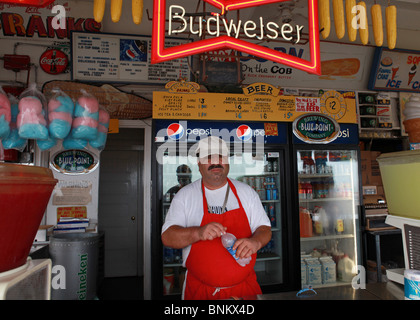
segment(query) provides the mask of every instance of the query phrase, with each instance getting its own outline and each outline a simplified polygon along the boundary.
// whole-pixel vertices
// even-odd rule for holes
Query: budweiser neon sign
[[[271,3],[282,2],[286,0],[204,0],[221,11],[214,14],[204,22],[201,18],[198,26],[193,24],[193,17],[186,17],[185,8],[173,4],[169,8],[169,15],[168,36],[187,31],[199,36],[205,33],[214,37],[201,40],[165,49],[166,15],[166,0],[154,0],[154,8],[152,42],[152,64],[185,57],[210,51],[224,49],[232,49],[299,69],[314,74],[321,74],[318,19],[317,0],[308,0],[309,49],[310,53],[310,60],[307,60],[252,43],[239,38],[241,31],[247,38],[261,40],[266,39],[271,40],[280,38],[287,41],[300,41],[303,26],[298,25],[294,27],[288,23],[280,25],[271,21],[266,22],[261,16],[257,23],[253,21],[235,21],[225,19],[224,14],[228,11],[237,10]]]

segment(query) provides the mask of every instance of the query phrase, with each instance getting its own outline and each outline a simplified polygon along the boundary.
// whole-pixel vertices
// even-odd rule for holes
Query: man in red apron
[[[197,204],[198,199],[193,198],[194,184],[201,189],[201,206],[197,206],[195,216],[202,214],[201,223],[191,226],[187,223],[174,224],[165,229],[162,234],[163,245],[174,248],[183,248],[191,246],[185,265],[187,269],[186,281],[184,285],[184,299],[226,299],[232,297],[241,297],[261,294],[261,289],[257,282],[254,268],[257,251],[268,243],[271,238],[271,229],[269,221],[263,209],[261,216],[251,220],[264,221],[252,232],[247,214],[238,195],[237,189],[232,181],[227,178],[229,170],[228,157],[229,151],[224,141],[218,138],[211,136],[199,142],[198,150],[199,160],[198,164],[202,179],[182,189],[184,196],[191,195],[191,201]],[[228,195],[232,192],[237,202],[236,208],[215,215],[208,204],[206,194],[222,188],[226,189],[222,208],[225,208]],[[240,266],[227,250],[222,246],[221,237],[226,232],[232,233],[238,239],[233,246],[238,258],[251,257],[251,262],[245,266]],[[177,213],[183,216],[180,221],[188,220],[188,213]],[[244,184],[239,184],[239,188],[244,188]],[[167,216],[178,214],[169,212]],[[173,200],[178,201],[177,194]]]

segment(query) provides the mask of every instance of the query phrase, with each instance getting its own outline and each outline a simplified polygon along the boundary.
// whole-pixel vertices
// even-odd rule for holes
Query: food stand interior
[[[132,257],[130,262],[117,264],[118,256],[104,263],[102,285],[98,289],[98,299],[152,299],[152,258],[155,254],[152,234],[153,226],[152,194],[154,157],[152,150],[153,137],[152,124],[153,91],[166,91],[165,84],[151,81],[137,81],[134,77],[128,81],[102,81],[100,75],[89,82],[72,78],[71,68],[78,62],[72,61],[71,32],[65,38],[58,38],[57,33],[51,32],[45,37],[42,23],[32,26],[33,14],[24,7],[0,2],[3,18],[9,13],[24,19],[17,29],[5,30],[6,17],[2,20],[0,58],[4,63],[0,68],[0,84],[17,95],[32,82],[40,89],[52,81],[84,84],[90,87],[111,86],[118,92],[140,98],[139,106],[144,109],[142,114],[136,113],[118,116],[117,133],[108,133],[106,148],[99,152],[100,174],[95,178],[99,190],[96,196],[96,208],[88,217],[107,233],[119,219],[128,219],[130,227],[135,226],[129,245],[118,249],[120,241],[124,242],[127,235],[117,233],[105,240],[105,251],[110,256],[115,249],[130,253],[121,258]],[[192,56],[190,81],[195,81],[210,92],[241,93],[241,85],[257,82],[268,82],[280,88],[288,88],[297,95],[310,96],[321,90],[353,91],[355,95],[358,120],[362,168],[361,172],[362,186],[375,186],[375,191],[363,198],[363,212],[360,231],[363,238],[363,260],[371,282],[378,282],[377,251],[381,250],[381,272],[380,281],[386,281],[385,268],[404,268],[404,256],[401,232],[385,223],[386,212],[386,200],[381,179],[373,173],[378,180],[372,182],[372,170],[378,170],[375,160],[380,154],[410,149],[410,144],[402,123],[404,119],[399,106],[402,100],[408,98],[412,92],[375,90],[369,89],[369,79],[377,47],[374,42],[372,31],[372,23],[369,19],[369,43],[363,46],[358,39],[351,43],[346,36],[338,40],[332,23],[330,36],[326,39],[320,38],[321,60],[334,60],[355,56],[360,63],[360,69],[354,75],[341,75],[333,72],[329,75],[319,77],[299,71],[298,76],[284,79],[260,78],[236,62],[234,64],[242,69],[242,80],[236,79],[238,69],[234,67],[225,78],[227,82],[209,83],[209,79],[218,79],[222,70],[230,70],[233,62],[226,62],[223,56],[213,53],[213,60],[220,64],[212,64],[211,54]],[[152,33],[153,0],[144,0],[143,21],[137,25],[131,21],[131,2],[123,2],[121,20],[116,23],[111,20],[110,1],[106,2],[105,13],[99,32],[112,35],[129,35],[150,37]],[[411,50],[420,57],[419,25],[420,21],[420,7],[417,1],[392,1],[397,7],[397,48],[406,51]],[[296,0],[287,5],[275,3],[241,11],[241,19],[258,21],[258,17],[284,19],[303,24],[307,19],[307,1]],[[376,97],[384,92],[391,103],[391,112],[389,116],[393,125],[389,128],[366,128],[361,110],[363,106],[361,97],[370,96]],[[17,153],[10,151],[5,153],[5,162],[26,164],[48,167],[52,150],[41,151],[34,141],[30,141],[24,150]],[[57,1],[53,3],[63,5],[69,22],[78,21],[76,33],[83,33],[82,24],[93,20],[93,0],[79,1]],[[48,49],[56,49],[65,52],[69,58],[68,65],[61,73],[49,74],[41,66],[40,56]],[[136,171],[134,197],[114,207],[122,198],[109,195],[118,192],[118,181],[114,179],[116,175],[120,176],[129,167],[128,176]],[[202,1],[180,1],[188,12],[205,11],[209,5]],[[11,67],[6,63],[8,55],[27,56],[30,61],[16,62],[19,66]],[[50,6],[33,10],[46,22],[48,16],[53,16]],[[55,221],[54,211],[44,214],[42,225],[53,225]],[[112,216],[111,210],[133,210],[134,214],[116,218]],[[364,171],[363,161],[373,164],[368,173]],[[137,199],[135,208],[127,209],[127,202],[131,203]],[[182,38],[190,37],[187,31],[175,36]],[[117,165],[134,158],[138,159],[134,163]],[[387,45],[386,33],[384,28],[384,49]],[[373,5],[373,0],[366,0],[368,8]],[[369,210],[377,210],[378,214],[369,215]],[[211,67],[216,67],[216,74],[211,74]],[[283,43],[279,40],[278,45],[288,47]],[[206,61],[199,61],[205,57]]]

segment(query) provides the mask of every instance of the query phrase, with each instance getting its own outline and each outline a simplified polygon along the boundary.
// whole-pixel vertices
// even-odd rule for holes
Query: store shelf
[[[324,198],[306,199],[300,199],[299,201],[300,205],[302,203],[306,203],[323,202],[340,201],[346,201],[353,200],[353,198],[351,197],[327,197],[329,198]]]
[[[341,234],[339,235],[332,235],[318,236],[314,236],[310,237],[300,238],[301,242],[317,241],[328,240],[342,239],[349,238],[354,238],[354,234]]]

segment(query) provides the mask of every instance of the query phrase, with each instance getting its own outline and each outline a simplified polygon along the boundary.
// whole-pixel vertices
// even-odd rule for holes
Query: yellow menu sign
[[[320,97],[282,96],[215,93],[204,93],[200,92],[191,94],[181,94],[165,92],[153,92],[153,119],[162,119],[209,120],[252,121],[268,121],[289,122],[293,121],[298,117],[306,113],[322,113],[330,116],[338,122],[345,123],[357,123],[355,96],[354,92],[348,92],[340,93],[336,91],[327,91]]]

